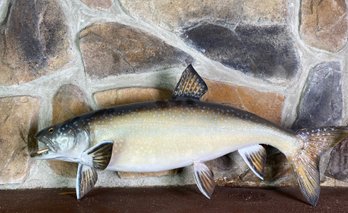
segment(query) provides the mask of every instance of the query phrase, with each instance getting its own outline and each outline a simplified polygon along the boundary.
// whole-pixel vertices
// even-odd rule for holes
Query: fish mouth
[[[36,137],[37,143],[36,147],[30,152],[30,156],[34,158],[38,158],[43,157],[51,152],[55,150],[52,144],[51,140],[45,137]]]
[[[44,155],[48,153],[49,152],[49,148],[43,148],[45,149],[41,149],[33,153],[31,153],[31,157],[39,157]]]

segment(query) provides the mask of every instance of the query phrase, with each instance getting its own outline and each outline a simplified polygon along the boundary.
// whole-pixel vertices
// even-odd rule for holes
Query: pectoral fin
[[[261,145],[252,145],[254,146],[250,146],[243,148],[239,149],[238,151],[241,156],[246,163],[249,167],[254,173],[257,176],[261,179],[263,180],[264,167],[266,162],[266,152],[265,148]]]
[[[215,183],[212,171],[203,163],[199,162],[194,162],[193,167],[194,165],[194,178],[197,185],[200,191],[204,195],[209,199],[210,199],[212,194],[214,191],[216,183]]]
[[[92,164],[94,168],[104,170],[108,165],[110,161],[112,153],[113,146],[113,142],[111,141],[107,141],[98,144],[89,149],[85,152],[88,156],[87,159],[89,159],[93,162],[90,164]]]
[[[92,190],[94,186],[97,181],[98,177],[97,173],[95,169],[89,166],[81,164],[79,164],[78,167],[76,182],[76,193],[77,199],[80,199],[85,195],[91,190]]]

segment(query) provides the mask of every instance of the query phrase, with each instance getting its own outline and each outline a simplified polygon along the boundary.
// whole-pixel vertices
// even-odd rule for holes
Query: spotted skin
[[[302,145],[293,134],[255,115],[231,107],[189,100],[191,101],[184,101],[157,102],[128,105],[99,111],[80,117],[74,121],[80,128],[88,129],[91,146],[95,145],[104,141],[114,141],[112,158],[107,169],[120,171],[147,172],[154,172],[183,167],[190,165],[195,161],[205,161],[214,159],[243,147],[255,144],[267,144],[284,149],[284,153],[289,153]]]

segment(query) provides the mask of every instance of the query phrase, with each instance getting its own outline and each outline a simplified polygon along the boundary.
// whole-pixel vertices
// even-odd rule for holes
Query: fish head
[[[59,159],[67,161],[76,162],[76,160],[81,154],[84,150],[88,148],[88,136],[85,131],[80,128],[79,129],[77,125],[73,125],[70,121],[65,123],[56,125],[48,127],[38,132],[35,137],[37,142],[36,147],[31,153],[31,157],[38,159]]]

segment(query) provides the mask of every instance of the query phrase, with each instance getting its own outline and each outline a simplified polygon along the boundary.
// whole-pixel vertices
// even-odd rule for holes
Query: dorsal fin
[[[173,93],[173,99],[181,98],[185,98],[196,99],[198,100],[207,92],[208,88],[205,82],[204,81],[195,70],[192,65],[189,65],[184,71]]]

